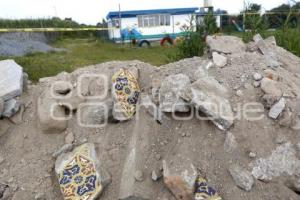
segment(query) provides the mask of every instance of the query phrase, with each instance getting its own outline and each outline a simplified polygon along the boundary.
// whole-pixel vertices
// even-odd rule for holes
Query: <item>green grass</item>
[[[172,47],[162,47],[155,45],[149,48],[143,48],[131,47],[127,45],[124,46],[112,43],[105,42],[101,40],[92,38],[78,39],[72,39],[67,39],[59,40],[51,45],[58,48],[65,48],[67,52],[53,52],[45,54],[41,53],[38,53],[21,57],[0,58],[0,60],[5,59],[13,59],[24,68],[24,71],[28,73],[30,80],[35,81],[43,77],[53,76],[63,71],[71,72],[78,68],[85,66],[111,61],[139,60],[157,66],[159,66],[168,63],[168,55],[176,50]]]

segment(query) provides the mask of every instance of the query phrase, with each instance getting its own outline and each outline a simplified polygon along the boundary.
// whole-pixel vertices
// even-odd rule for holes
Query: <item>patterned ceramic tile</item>
[[[100,194],[102,190],[102,186],[101,184],[99,175],[96,168],[96,165],[93,160],[92,155],[92,150],[88,144],[85,144],[77,148],[76,148],[72,155],[68,160],[64,161],[64,166],[60,173],[58,174],[61,191],[65,200],[92,200],[96,198]]]
[[[208,186],[206,180],[202,178],[199,176],[196,181],[196,187],[195,196],[195,200],[222,200],[222,199],[218,194],[215,189],[211,188],[213,187]]]
[[[115,96],[116,100],[121,106],[123,110],[126,117],[130,118],[135,114],[136,110],[136,105],[138,101],[140,90],[138,82],[135,76],[128,70],[124,69],[120,69],[119,71],[114,74],[112,78],[113,88],[113,95]]]

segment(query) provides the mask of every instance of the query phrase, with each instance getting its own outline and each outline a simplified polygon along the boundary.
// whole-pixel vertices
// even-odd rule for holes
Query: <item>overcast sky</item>
[[[36,18],[40,17],[45,18],[55,16],[63,18],[67,17],[71,17],[75,20],[81,23],[91,24],[95,24],[105,18],[108,12],[118,10],[119,2],[121,5],[121,9],[126,10],[168,8],[193,7],[199,7],[203,4],[203,0],[0,0],[0,18],[11,18],[15,19],[22,18]],[[243,9],[243,0],[213,0],[214,7],[230,11],[228,13],[236,13]],[[262,4],[263,8],[267,10],[277,6],[283,3],[287,3],[289,0],[247,0],[250,2]]]

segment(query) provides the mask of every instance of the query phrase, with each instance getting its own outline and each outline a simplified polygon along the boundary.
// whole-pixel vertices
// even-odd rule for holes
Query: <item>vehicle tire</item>
[[[150,47],[151,46],[150,42],[146,40],[142,40],[141,42],[140,40],[139,47],[144,47],[144,44],[146,44],[146,47]]]
[[[173,45],[174,43],[173,39],[171,37],[167,36],[165,37],[160,41],[160,45],[163,46],[164,46],[166,42],[170,45]]]

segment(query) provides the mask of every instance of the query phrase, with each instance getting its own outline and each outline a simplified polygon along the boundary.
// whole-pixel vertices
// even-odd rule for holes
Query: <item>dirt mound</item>
[[[299,131],[300,117],[299,103],[300,91],[300,78],[298,74],[300,59],[265,39],[265,47],[275,55],[280,67],[270,67],[269,57],[257,48],[248,48],[244,52],[224,53],[215,45],[213,51],[226,58],[225,66],[218,67],[213,63],[219,63],[208,55],[202,58],[197,57],[183,60],[158,68],[139,61],[111,62],[82,68],[70,73],[63,72],[54,77],[42,78],[37,85],[28,85],[28,90],[19,97],[24,106],[23,112],[18,112],[13,118],[0,120],[0,199],[16,199],[20,200],[37,199],[63,199],[59,181],[69,184],[68,180],[80,181],[77,175],[68,175],[60,177],[54,168],[57,156],[63,159],[65,153],[73,150],[73,154],[80,151],[81,144],[92,143],[102,168],[106,169],[111,177],[111,181],[103,190],[99,199],[111,200],[124,199],[175,200],[176,198],[193,199],[195,181],[208,187],[212,193],[226,199],[237,200],[242,199],[300,199],[299,193],[300,139]],[[115,90],[111,90],[112,76],[121,69],[125,69],[127,75],[138,80],[140,92],[135,114],[130,120],[118,121],[114,119],[114,105],[119,98],[113,98]],[[126,92],[134,86],[127,83],[125,79],[118,79],[116,88]],[[169,103],[169,108],[173,108],[178,112],[161,111],[161,103]],[[196,195],[203,195],[203,191],[198,188]],[[188,109],[177,110],[178,105]],[[235,119],[227,119],[232,113]],[[101,185],[104,178],[99,176]],[[211,102],[218,102],[217,107]],[[225,111],[222,116],[219,111]],[[85,116],[83,121],[79,116]],[[225,102],[225,109],[221,106]],[[52,103],[57,106],[51,108]],[[54,114],[54,118],[47,117]],[[227,38],[218,38],[217,41]],[[213,38],[209,42],[215,42]]]

